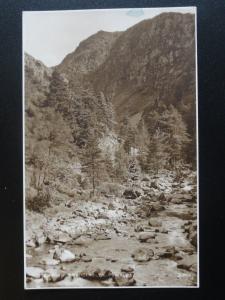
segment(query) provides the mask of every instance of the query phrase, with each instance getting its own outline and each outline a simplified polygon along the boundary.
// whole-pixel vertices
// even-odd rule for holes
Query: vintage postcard
[[[26,289],[56,288],[195,287],[199,287],[198,163],[197,72],[196,9],[192,7],[111,9],[64,11],[35,11],[23,12],[23,91],[24,155],[24,282]]]

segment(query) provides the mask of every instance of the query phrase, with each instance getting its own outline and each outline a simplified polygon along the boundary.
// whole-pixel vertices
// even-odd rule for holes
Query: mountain
[[[67,55],[63,60],[56,68],[58,72],[65,74],[70,81],[70,82],[74,87],[74,82],[77,82],[78,80],[82,80],[83,76],[89,73],[97,70],[100,65],[104,63],[109,54],[110,50],[116,39],[120,36],[121,32],[110,32],[100,31],[81,42],[74,52]]]
[[[25,53],[25,130],[26,158],[27,186],[32,186],[37,190],[43,189],[43,183],[55,194],[56,186],[66,186],[69,190],[74,188],[83,189],[92,185],[93,190],[101,181],[110,181],[129,180],[130,166],[139,172],[157,172],[161,169],[174,170],[187,163],[194,168],[196,155],[195,125],[195,19],[193,14],[164,13],[151,19],[145,20],[122,32],[110,32],[100,31],[85,40],[56,67],[49,68],[29,55]]]
[[[121,124],[125,117],[129,119],[130,125],[136,128],[141,126],[140,122],[149,128],[149,114],[159,106],[172,104],[181,114],[187,126],[189,135],[193,137],[193,141],[190,146],[190,157],[195,156],[195,51],[195,19],[193,14],[169,13],[163,13],[151,19],[145,20],[120,33],[99,32],[81,43],[75,51],[67,56],[57,69],[65,74],[77,94],[82,89],[94,90],[94,94],[101,93],[113,105],[117,121]]]

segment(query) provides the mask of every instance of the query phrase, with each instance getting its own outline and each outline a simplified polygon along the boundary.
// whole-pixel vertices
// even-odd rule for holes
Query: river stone
[[[132,256],[135,261],[142,262],[146,262],[150,260],[154,255],[154,253],[152,249],[142,248],[138,248],[140,249],[135,250],[132,255]]]
[[[86,255],[85,255],[81,257],[81,261],[86,262],[91,262],[92,260],[92,258],[90,256]]]
[[[141,197],[141,192],[137,190],[127,189],[126,189],[123,194],[123,196],[127,199],[135,199],[139,197],[140,195]]]
[[[156,236],[156,234],[151,232],[141,232],[139,235],[138,239],[142,242],[145,242],[150,239],[154,239]]]
[[[137,232],[143,232],[144,230],[143,225],[139,224],[137,224],[136,226],[135,224],[134,231]]]
[[[26,241],[26,246],[31,248],[35,248],[37,245],[36,246],[36,242],[35,238],[32,238]]]
[[[57,282],[62,280],[68,275],[64,272],[60,272],[59,270],[55,269],[50,269],[48,270],[44,273],[42,277],[43,277],[43,281],[46,282]]]
[[[100,234],[96,236],[95,239],[96,240],[108,240],[112,238],[107,234]]]
[[[26,269],[26,273],[27,277],[29,277],[37,279],[41,278],[44,272],[44,270],[42,268],[38,267],[27,267]]]
[[[113,277],[113,281],[114,281],[116,286],[132,286],[136,284],[136,280],[133,278],[133,274],[125,273],[123,273],[119,275]]]
[[[42,258],[41,264],[46,265],[54,266],[59,264],[61,262],[59,260],[48,258],[44,258],[43,260]]]
[[[188,256],[187,256],[181,260],[179,262],[177,265],[177,267],[181,269],[189,270],[191,269],[192,265],[194,270],[195,270],[195,266],[193,266],[194,265],[196,265],[196,260],[197,262],[196,255],[190,255]]]
[[[38,246],[45,243],[46,242],[46,238],[47,238],[43,232],[39,232],[38,234],[37,232],[35,239],[36,239],[36,243]]]
[[[56,249],[53,255],[53,259],[60,260],[60,262],[71,262],[75,261],[75,255],[71,252],[69,250],[63,249]]]
[[[158,231],[161,233],[167,234],[168,232],[168,230],[164,228],[162,228]]]
[[[128,273],[132,273],[134,270],[132,267],[128,266],[123,266],[121,269],[122,272]]]
[[[54,243],[56,242],[64,244],[67,243],[71,242],[72,239],[70,235],[69,237],[69,234],[64,232],[58,232],[54,231],[56,232],[50,233],[48,234],[47,239],[48,242]]]
[[[76,245],[85,246],[89,244],[94,240],[90,239],[92,238],[82,237],[83,236],[79,237],[73,241],[73,244]]]
[[[151,207],[151,211],[158,212],[165,210],[165,207],[163,205],[155,203],[156,204],[152,204]]]
[[[167,247],[163,250],[156,254],[160,257],[163,258],[173,258],[177,252],[175,248],[176,247],[170,246]]]
[[[79,273],[79,276],[84,279],[93,280],[97,280],[101,281],[102,280],[106,280],[113,277],[113,275],[111,271],[109,270],[102,270],[99,268],[91,268],[91,267]]]
[[[148,223],[149,225],[154,227],[158,227],[162,226],[162,222],[156,218],[151,218]]]

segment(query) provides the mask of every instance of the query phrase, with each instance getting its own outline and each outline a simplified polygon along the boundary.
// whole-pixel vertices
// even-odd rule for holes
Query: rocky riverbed
[[[27,211],[26,218],[26,280],[27,288],[54,287],[92,287],[125,286],[195,286],[197,282],[197,209],[195,176],[193,172],[189,172],[179,183],[172,174],[166,178],[161,175],[150,177],[146,176],[137,182],[124,186],[120,196],[110,195],[101,195],[97,198],[86,201],[79,199],[71,199],[47,209],[43,214]]]

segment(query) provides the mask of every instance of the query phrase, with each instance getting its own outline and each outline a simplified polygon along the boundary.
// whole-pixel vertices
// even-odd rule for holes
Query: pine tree
[[[92,138],[92,139],[88,141],[84,151],[84,155],[82,160],[83,162],[83,166],[82,168],[85,173],[89,176],[91,182],[92,188],[92,195],[95,195],[96,188],[98,180],[100,176],[102,167],[102,163],[103,163],[101,150],[99,149],[97,140],[93,137]]]

